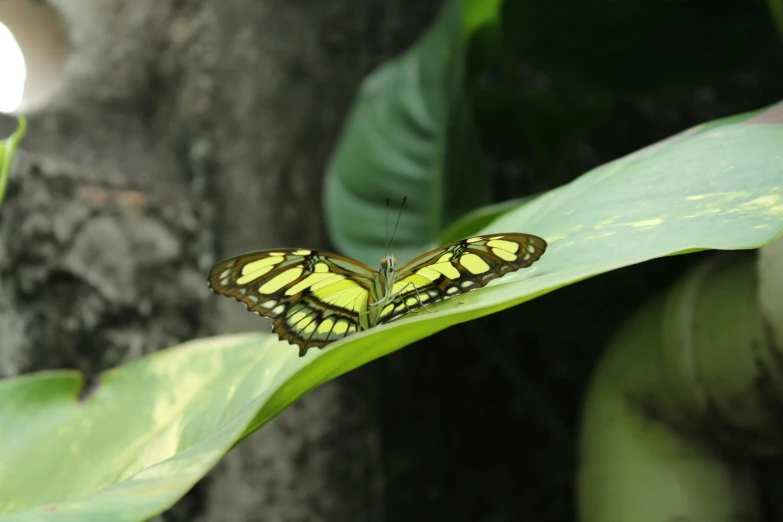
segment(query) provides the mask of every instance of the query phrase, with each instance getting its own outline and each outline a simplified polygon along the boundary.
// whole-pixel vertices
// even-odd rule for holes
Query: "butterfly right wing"
[[[250,253],[225,260],[213,267],[208,278],[209,286],[217,293],[229,296],[245,304],[249,310],[273,319],[273,330],[279,337],[299,346],[302,357],[311,346],[319,348],[362,329],[362,315],[367,313],[369,292],[376,272],[362,263],[338,254],[300,249],[281,249]]]
[[[547,242],[538,236],[520,233],[500,233],[470,237],[435,249],[403,265],[397,272],[397,280],[393,286],[394,301],[383,307],[376,324],[386,323],[428,304],[483,287],[492,280],[531,265],[541,257],[547,248]]]

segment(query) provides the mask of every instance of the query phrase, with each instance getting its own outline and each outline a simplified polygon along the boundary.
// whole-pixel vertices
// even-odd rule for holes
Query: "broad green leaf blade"
[[[542,196],[494,221],[484,232],[531,232],[547,239],[550,248],[534,266],[506,276],[486,288],[432,305],[436,313],[420,313],[351,337],[316,355],[319,359],[287,382],[262,410],[253,426],[262,424],[302,393],[311,384],[325,382],[343,373],[450,326],[505,309],[561,287],[618,268],[664,256],[713,248],[725,250],[755,248],[772,241],[783,233],[783,103],[766,110],[705,124],[591,171],[575,181]]]
[[[452,1],[424,37],[406,53],[376,70],[364,82],[331,161],[325,178],[325,206],[330,237],[340,251],[373,266],[386,254],[386,198],[392,199],[391,220],[393,225],[402,198],[408,195],[408,202],[394,240],[394,251],[400,262],[412,258],[454,220],[466,212],[490,201],[491,186],[466,95],[459,4]]]
[[[267,397],[303,363],[291,354],[289,347],[270,335],[244,335],[187,343],[176,349],[165,350],[103,374],[97,388],[84,400],[80,401],[81,378],[73,372],[49,372],[0,381],[0,518],[1,522],[43,520],[72,521],[143,521],[169,507],[209,470],[232,445]]]
[[[659,257],[708,249],[754,249],[783,235],[783,104],[766,111],[723,120],[696,128],[594,170],[572,182],[500,217],[482,232],[529,232],[543,236],[551,245],[542,258],[531,267],[505,277],[486,288],[432,305],[436,313],[422,312],[335,343],[279,390],[260,413],[253,426],[260,426],[312,384],[325,382],[343,373],[450,326],[511,307],[558,288],[618,268]]]
[[[11,136],[4,140],[0,141],[0,206],[2,206],[8,182],[14,154],[26,131],[27,127],[27,122],[25,117],[19,117],[17,130]]]

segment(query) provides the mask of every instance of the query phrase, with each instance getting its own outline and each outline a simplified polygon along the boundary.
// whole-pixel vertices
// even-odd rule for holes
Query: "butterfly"
[[[547,249],[547,241],[530,234],[509,233],[474,236],[437,248],[397,268],[395,258],[390,255],[381,260],[380,268],[375,270],[356,260],[334,253],[304,249],[279,249],[254,252],[224,260],[212,267],[207,282],[214,292],[232,297],[246,305],[249,310],[273,319],[273,331],[282,339],[299,346],[299,355],[304,356],[311,347],[321,348],[348,335],[389,322],[429,304],[485,286],[489,281],[533,264]]]

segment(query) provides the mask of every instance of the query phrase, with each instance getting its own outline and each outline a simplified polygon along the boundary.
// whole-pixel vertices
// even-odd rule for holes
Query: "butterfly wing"
[[[394,300],[381,311],[377,324],[386,323],[404,314],[429,304],[485,286],[489,281],[533,264],[546,251],[547,243],[542,238],[528,234],[511,233],[478,236],[467,238],[431,251],[402,266],[397,272],[397,277],[392,289]]]
[[[376,273],[364,264],[338,254],[300,249],[284,249],[255,252],[228,259],[213,266],[207,281],[214,292],[232,297],[246,305],[249,310],[273,319],[273,330],[279,337],[299,346],[301,357],[312,347],[319,348],[362,329],[362,316],[366,314],[370,286]]]

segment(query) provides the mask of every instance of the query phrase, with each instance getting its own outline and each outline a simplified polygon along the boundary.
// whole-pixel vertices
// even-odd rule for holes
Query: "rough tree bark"
[[[99,371],[166,346],[209,333],[263,329],[268,326],[229,300],[209,294],[203,276],[213,261],[245,250],[287,245],[326,246],[320,203],[321,175],[354,90],[367,70],[410,44],[435,16],[439,2],[342,0],[334,2],[275,0],[135,0],[49,0],[62,18],[71,47],[62,88],[33,117],[19,156],[0,223],[0,373],[5,376],[46,368],[72,367],[94,377]],[[317,389],[227,456],[222,464],[178,505],[159,518],[166,520],[253,521],[381,520],[383,511],[379,445],[370,368]]]

